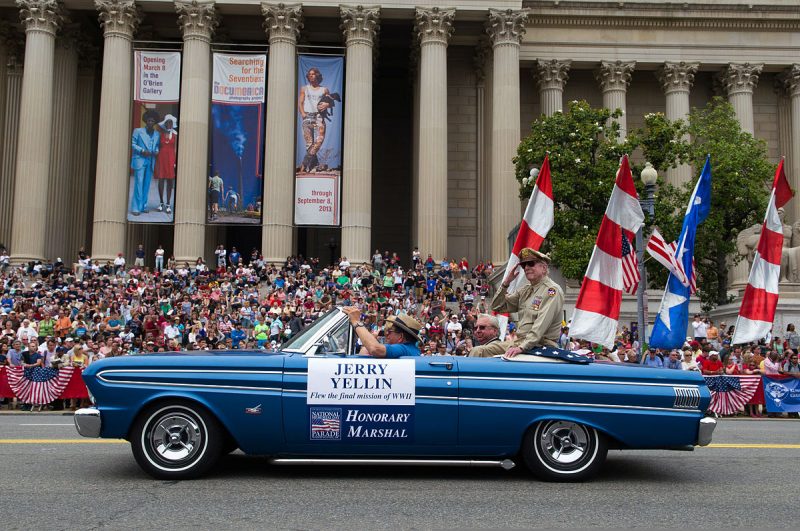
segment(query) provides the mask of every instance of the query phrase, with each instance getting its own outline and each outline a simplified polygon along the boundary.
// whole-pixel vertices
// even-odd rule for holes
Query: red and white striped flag
[[[644,221],[644,215],[639,202],[629,164],[628,157],[623,156],[617,175],[614,188],[597,236],[595,246],[577,300],[570,328],[570,335],[612,348],[616,334],[623,290],[634,288],[638,281],[638,268],[634,278],[632,271],[625,273],[626,269],[623,262],[623,246],[629,246],[628,255],[636,253],[631,242]]]
[[[505,278],[519,265],[519,254],[522,249],[527,247],[538,251],[544,239],[554,223],[554,206],[549,157],[546,155],[524,214],[514,246],[506,266]],[[509,284],[508,293],[513,293],[528,281],[524,274],[518,274],[516,278]]]
[[[776,171],[771,194],[759,241],[757,247],[732,340],[732,344],[739,344],[757,341],[766,337],[772,327],[779,294],[780,267],[782,255],[783,239],[782,223],[777,210],[782,207],[792,198],[793,192],[788,183],[781,160]]]
[[[677,246],[676,242],[667,244],[658,230],[654,228],[651,236],[648,241],[646,249],[653,258],[660,263],[681,282],[684,286],[691,286],[691,293],[696,293],[696,284],[697,272],[693,262],[691,281],[687,280],[685,270],[682,264],[678,259],[676,250]]]

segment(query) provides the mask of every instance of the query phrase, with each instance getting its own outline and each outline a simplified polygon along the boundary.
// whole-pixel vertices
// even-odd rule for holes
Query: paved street
[[[534,481],[522,467],[512,470],[446,468],[280,467],[270,465],[266,459],[234,454],[225,458],[210,478],[188,482],[155,481],[139,470],[126,443],[79,438],[73,428],[71,416],[51,415],[0,415],[0,471],[5,493],[0,499],[3,529],[82,529],[229,528],[330,529],[498,527],[686,527],[755,526],[796,527],[798,511],[797,496],[792,477],[800,455],[800,421],[722,420],[715,435],[715,447],[688,452],[639,451],[611,452],[605,468],[596,480],[582,484],[551,484]]]

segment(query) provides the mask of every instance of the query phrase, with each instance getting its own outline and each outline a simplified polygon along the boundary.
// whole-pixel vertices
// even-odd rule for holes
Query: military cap
[[[540,252],[531,248],[526,247],[521,250],[519,254],[519,259],[520,265],[527,263],[535,263],[541,261],[547,264],[551,263],[551,258],[546,254]]]

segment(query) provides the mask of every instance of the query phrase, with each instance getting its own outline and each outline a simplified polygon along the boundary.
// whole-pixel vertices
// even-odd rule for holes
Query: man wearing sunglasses
[[[519,255],[520,263],[504,282],[492,301],[492,309],[497,312],[510,313],[516,312],[518,316],[518,329],[516,341],[506,352],[504,357],[510,358],[539,346],[559,347],[557,343],[560,334],[564,299],[563,291],[560,286],[548,277],[550,256],[530,248],[523,248]],[[511,294],[507,292],[509,285],[521,272],[524,274],[529,283]]]
[[[512,344],[500,341],[499,334],[499,322],[497,318],[491,315],[485,314],[480,314],[477,319],[474,329],[473,336],[478,345],[473,347],[469,353],[469,357],[491,357],[504,354]]]

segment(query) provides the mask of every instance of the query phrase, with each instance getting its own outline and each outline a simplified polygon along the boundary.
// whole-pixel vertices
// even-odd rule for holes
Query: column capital
[[[216,12],[215,2],[211,1],[207,2],[199,2],[196,0],[186,1],[176,0],[174,4],[178,17],[178,25],[181,27],[184,41],[189,40],[199,40],[211,43],[210,42],[215,29],[219,23],[219,18]]]
[[[20,11],[20,18],[25,28],[25,32],[43,32],[48,33],[54,36],[61,25],[66,19],[63,6],[58,0],[16,0],[16,4]]]
[[[666,95],[673,92],[689,92],[693,84],[695,74],[700,66],[700,62],[678,62],[666,61],[658,70],[656,75]]]
[[[303,16],[301,4],[273,4],[262,2],[261,7],[262,15],[266,18],[263,26],[268,35],[270,44],[277,42],[284,42],[292,44],[296,44],[300,31],[303,27]]]
[[[356,44],[363,44],[368,46],[372,46],[379,30],[380,10],[380,6],[371,6],[365,7],[360,5],[355,7],[352,6],[340,5],[340,15],[342,22],[340,26],[348,46]]]
[[[504,10],[496,9],[489,9],[488,15],[488,19],[485,24],[485,30],[491,39],[492,46],[509,45],[519,45],[522,37],[526,30],[525,25],[530,13],[529,9],[516,10],[508,9]]]
[[[103,28],[105,37],[115,36],[125,38],[131,40],[143,18],[141,13],[133,0],[94,0],[94,4],[97,11],[99,11],[99,19]]]
[[[758,83],[760,74],[763,68],[764,64],[755,64],[745,63],[743,64],[731,63],[722,71],[720,78],[727,94],[731,95],[739,93],[746,93],[751,94]]]
[[[595,72],[595,77],[599,84],[602,92],[613,91],[626,91],[636,64],[635,62],[625,62],[619,61],[601,61],[601,65]]]
[[[790,97],[795,97],[800,96],[800,64],[793,64],[777,76],[775,82],[776,88]]]
[[[455,16],[456,8],[443,8],[435,7],[429,8],[415,7],[415,22],[414,27],[418,41],[422,45],[433,43],[442,44],[446,46],[454,30],[453,23]]]
[[[559,60],[555,59],[547,60],[537,59],[535,66],[535,77],[540,89],[545,89],[549,88],[562,89],[568,79],[568,75],[571,65],[571,60]]]

